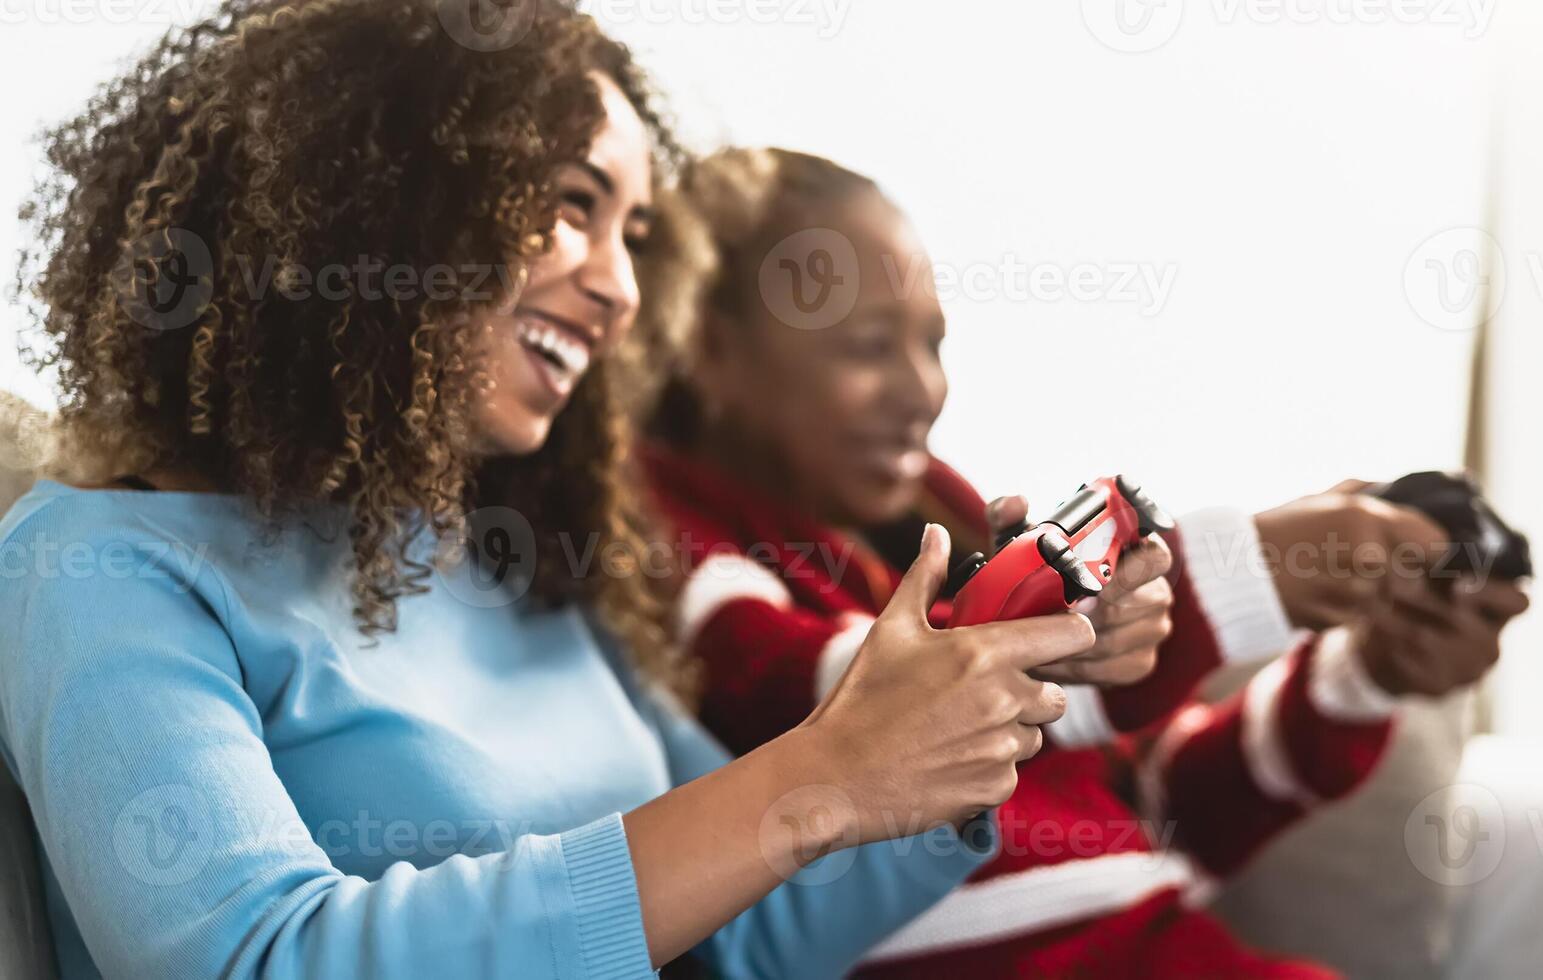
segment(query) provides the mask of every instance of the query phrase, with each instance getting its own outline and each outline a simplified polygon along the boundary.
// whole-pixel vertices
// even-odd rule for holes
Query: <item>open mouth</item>
[[[855,458],[868,468],[890,479],[906,480],[919,478],[930,465],[925,443],[907,438],[890,437],[876,438],[870,437],[858,440],[855,446]]]
[[[550,324],[539,313],[528,316],[522,316],[516,321],[515,337],[529,353],[541,376],[558,395],[567,396],[591,362],[592,350],[588,343],[580,339],[569,329]]]

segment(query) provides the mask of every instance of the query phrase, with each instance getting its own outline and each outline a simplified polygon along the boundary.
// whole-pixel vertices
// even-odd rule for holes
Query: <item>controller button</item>
[[[986,563],[985,556],[979,552],[973,552],[957,564],[950,573],[945,588],[945,594],[954,595],[984,567]]]
[[[1029,522],[1024,521],[1004,528],[997,532],[994,542],[996,551],[1000,550],[1017,537],[1027,532],[1032,526]]]

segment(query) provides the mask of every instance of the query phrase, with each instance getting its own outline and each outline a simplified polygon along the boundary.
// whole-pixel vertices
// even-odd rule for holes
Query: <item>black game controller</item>
[[[1422,511],[1445,528],[1453,540],[1448,553],[1433,571],[1434,575],[1483,572],[1508,581],[1531,577],[1533,572],[1528,539],[1501,520],[1483,497],[1480,488],[1466,475],[1427,471],[1414,473],[1390,482],[1367,487],[1364,492],[1396,504],[1410,506]]]

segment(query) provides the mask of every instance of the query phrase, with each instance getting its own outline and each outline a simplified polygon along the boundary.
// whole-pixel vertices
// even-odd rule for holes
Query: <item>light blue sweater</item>
[[[348,545],[331,509],[263,544],[239,497],[123,490],[83,490],[44,479],[0,519],[0,749],[29,799],[39,831],[52,927],[64,977],[599,978],[652,976],[622,813],[727,761],[699,726],[638,685],[581,613],[492,600],[468,561],[434,578],[431,593],[399,600],[399,628],[371,649],[354,628],[347,586]],[[815,978],[839,975],[879,939],[941,897],[987,859],[998,843],[988,819],[961,836],[949,829],[829,855],[720,930],[697,950],[721,975]]]

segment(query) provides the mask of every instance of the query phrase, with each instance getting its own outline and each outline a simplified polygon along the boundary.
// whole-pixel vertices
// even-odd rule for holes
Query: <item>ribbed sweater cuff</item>
[[[1255,661],[1284,654],[1293,644],[1294,635],[1271,574],[1260,553],[1260,541],[1253,520],[1247,513],[1229,508],[1212,508],[1185,515],[1178,523],[1186,572],[1201,608],[1213,630],[1223,660],[1232,663]]]
[[[630,980],[655,976],[648,950],[634,871],[621,815],[616,813],[559,835],[573,901],[579,949],[586,977],[602,980]]]
[[[1384,721],[1393,715],[1399,703],[1397,698],[1383,690],[1369,675],[1356,649],[1354,634],[1345,626],[1326,631],[1321,635],[1309,676],[1308,693],[1314,707],[1325,716],[1338,722],[1368,724]]]

